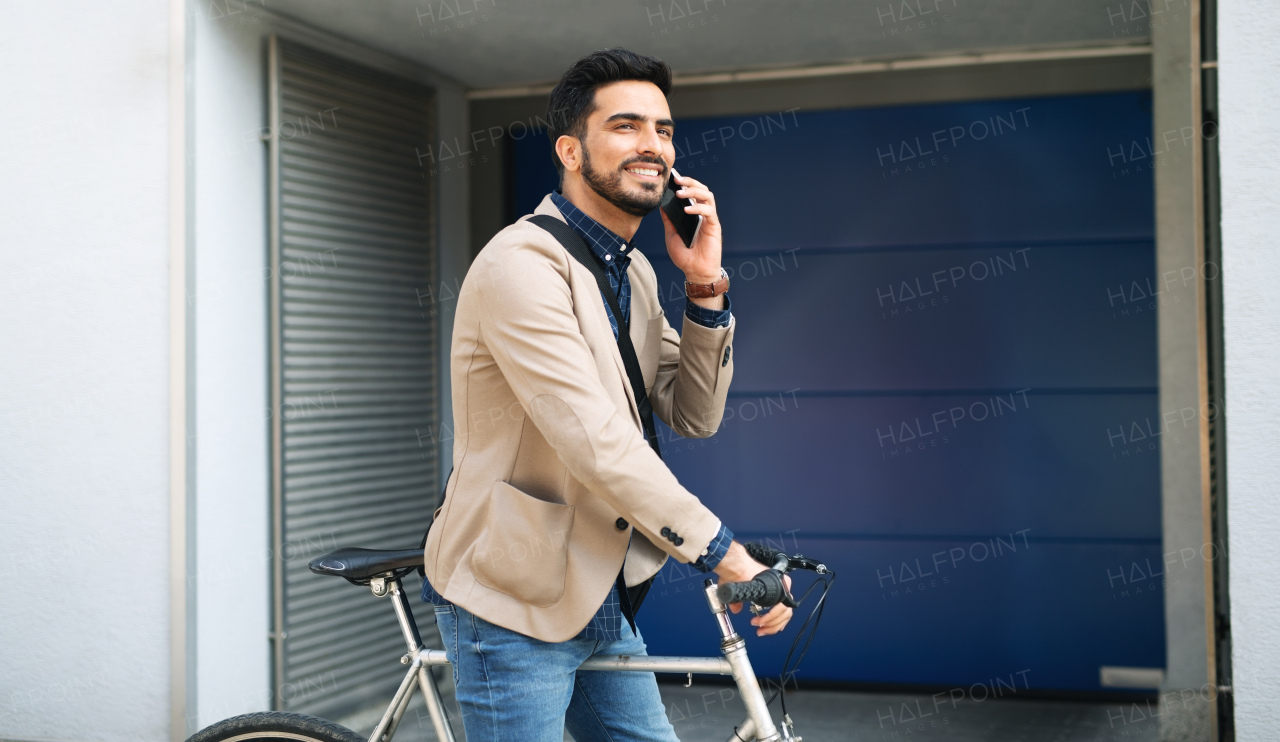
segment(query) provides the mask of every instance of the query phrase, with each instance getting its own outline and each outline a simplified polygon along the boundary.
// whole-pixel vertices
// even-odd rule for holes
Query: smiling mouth
[[[661,168],[651,165],[636,164],[625,168],[627,172],[643,179],[658,179],[662,171]]]

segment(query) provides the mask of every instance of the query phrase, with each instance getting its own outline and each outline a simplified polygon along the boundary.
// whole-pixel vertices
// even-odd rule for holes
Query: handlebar
[[[800,555],[791,556],[781,551],[759,543],[743,543],[745,550],[756,561],[770,568],[748,582],[722,583],[717,589],[717,597],[724,603],[749,602],[766,609],[781,603],[790,607],[796,607],[796,603],[787,590],[782,576],[785,572],[797,569],[806,569],[822,574],[830,572],[824,564]]]
[[[826,565],[817,560],[806,557],[800,554],[788,555],[786,553],[761,544],[753,543],[743,543],[744,547],[750,556],[756,561],[770,568],[783,572],[803,569],[815,572],[821,575],[832,574]]]
[[[770,568],[781,570],[785,570],[789,564],[790,558],[786,553],[758,543],[748,542],[743,545],[748,554],[756,561]]]
[[[749,582],[723,583],[718,586],[716,594],[720,601],[726,604],[745,602],[753,603],[763,608],[770,608],[780,603],[795,608],[795,602],[788,593],[780,571],[773,569],[769,569],[757,575]]]

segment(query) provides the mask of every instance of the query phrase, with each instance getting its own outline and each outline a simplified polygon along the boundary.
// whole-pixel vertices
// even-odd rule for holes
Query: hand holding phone
[[[668,256],[676,268],[684,273],[687,282],[695,284],[711,284],[724,275],[721,262],[722,236],[715,195],[707,186],[696,179],[673,171],[670,186],[665,192],[670,196],[668,203],[663,206],[661,217],[664,223],[664,240]],[[690,299],[696,302],[709,302],[701,306],[712,309],[721,308],[722,300],[716,297],[709,299]],[[684,197],[677,197],[675,193],[681,193]]]
[[[678,173],[672,168],[665,186],[660,207],[666,214],[687,248],[691,248],[696,232],[702,221],[702,216],[686,212],[684,208],[693,204],[693,200],[678,197],[675,192],[680,186],[673,180]]]

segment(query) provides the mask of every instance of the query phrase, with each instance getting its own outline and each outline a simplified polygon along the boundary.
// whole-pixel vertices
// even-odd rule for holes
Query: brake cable
[[[820,623],[825,607],[825,600],[836,577],[836,573],[817,562],[797,556],[794,560],[802,562],[800,567],[816,572],[819,576],[795,602],[797,608],[812,594],[813,590],[821,586],[822,590],[812,611],[801,625],[784,661],[779,677],[779,686],[765,703],[770,706],[775,698],[781,698],[780,704],[783,717],[787,718],[785,695],[785,687],[788,675],[794,675],[807,653]],[[792,665],[792,660],[801,639],[805,637],[806,627],[810,630],[798,657]]]

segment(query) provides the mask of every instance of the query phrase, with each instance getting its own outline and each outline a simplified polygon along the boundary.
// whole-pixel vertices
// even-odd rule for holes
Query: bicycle
[[[807,628],[813,623],[795,666],[802,660],[815,633],[835,573],[820,562],[800,555],[793,556],[758,544],[744,544],[752,557],[770,568],[748,582],[714,584],[709,578],[704,583],[704,594],[722,636],[720,657],[597,655],[584,662],[580,669],[596,671],[637,671],[687,674],[691,684],[693,674],[732,675],[746,709],[747,717],[734,731],[728,742],[802,742],[786,709],[784,688],[790,662]],[[438,741],[456,742],[442,698],[430,668],[449,665],[445,651],[427,648],[423,643],[406,593],[400,580],[423,564],[422,549],[374,550],[348,547],[338,549],[312,560],[308,565],[314,574],[340,576],[355,584],[369,587],[375,597],[390,597],[408,651],[399,661],[410,668],[367,742],[390,742],[416,689],[420,689]],[[728,606],[734,603],[750,604],[756,614],[781,603],[797,607],[820,584],[823,588],[812,612],[801,626],[781,669],[783,682],[767,702],[747,656],[745,641],[734,629]],[[289,712],[261,712],[231,717],[195,733],[186,742],[241,742],[249,740],[288,740],[292,742],[366,742],[357,732],[317,717]],[[820,576],[797,601],[788,593],[782,575],[797,570],[809,570]],[[768,708],[774,698],[781,696],[782,723],[776,726]]]

